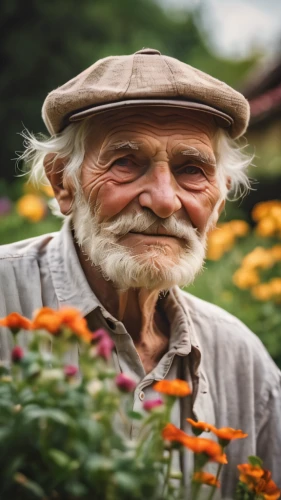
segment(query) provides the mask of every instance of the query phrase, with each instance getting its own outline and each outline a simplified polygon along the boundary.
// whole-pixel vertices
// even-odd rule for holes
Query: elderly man
[[[177,60],[160,54],[156,49],[142,49],[134,55],[111,57],[100,60],[73,79],[47,96],[43,108],[43,119],[52,137],[41,141],[28,134],[27,148],[22,157],[31,164],[31,176],[41,181],[43,169],[54,190],[59,207],[66,220],[60,232],[5,246],[1,250],[1,317],[15,310],[27,316],[43,305],[56,308],[67,304],[80,308],[92,329],[103,327],[109,331],[115,343],[114,359],[117,369],[132,376],[137,382],[134,398],[134,410],[140,409],[143,400],[155,397],[151,388],[155,380],[181,378],[189,381],[193,388],[192,405],[185,399],[175,408],[174,423],[188,432],[187,416],[221,426],[240,428],[249,434],[247,439],[234,441],[229,448],[229,464],[222,474],[222,490],[224,497],[233,495],[237,478],[236,464],[247,461],[248,454],[258,454],[272,471],[274,479],[281,487],[281,408],[280,373],[260,342],[247,328],[231,315],[180,290],[179,286],[190,285],[203,264],[207,233],[216,223],[229,190],[247,182],[244,170],[249,161],[233,141],[245,132],[249,115],[248,103],[243,96],[225,84]],[[4,329],[1,338],[1,356],[7,357],[12,342]],[[187,481],[191,466],[188,453],[181,465]],[[130,429],[132,437],[138,433],[138,427]]]

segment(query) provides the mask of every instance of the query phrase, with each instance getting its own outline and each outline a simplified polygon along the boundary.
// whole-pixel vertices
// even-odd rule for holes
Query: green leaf
[[[249,456],[248,459],[250,465],[254,466],[258,466],[262,468],[263,462],[259,457],[255,456]]]
[[[48,455],[55,464],[61,468],[66,468],[69,466],[70,462],[70,458],[68,455],[61,451],[56,449],[50,449],[48,453]]]
[[[127,412],[128,417],[134,420],[141,420],[143,419],[143,415],[141,413],[134,411],[131,410]]]

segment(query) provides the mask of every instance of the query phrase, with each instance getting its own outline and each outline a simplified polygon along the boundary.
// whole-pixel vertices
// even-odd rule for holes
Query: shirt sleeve
[[[263,467],[271,471],[273,480],[275,481],[279,488],[281,488],[281,374],[279,371],[279,376],[276,384],[276,374],[274,374],[274,382],[263,398],[261,410],[262,416],[258,430],[257,437],[257,454],[263,461]]]

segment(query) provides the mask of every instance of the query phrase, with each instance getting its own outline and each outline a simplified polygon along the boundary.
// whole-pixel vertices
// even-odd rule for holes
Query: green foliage
[[[159,489],[159,481],[167,465],[163,457],[163,442],[160,431],[166,423],[167,411],[164,407],[144,420],[144,414],[130,414],[127,409],[131,402],[130,394],[120,393],[113,379],[114,373],[110,363],[95,354],[88,344],[83,344],[77,337],[75,342],[79,342],[80,364],[83,376],[69,375],[64,371],[63,353],[74,345],[68,331],[61,332],[59,339],[54,339],[53,352],[40,352],[40,345],[51,340],[47,332],[31,334],[29,351],[22,352],[22,358],[12,364],[11,371],[2,367],[0,377],[0,499],[7,500],[13,498],[28,500],[39,498],[75,499],[85,500],[94,498],[98,500],[140,500],[144,498],[163,499]],[[129,426],[132,418],[138,418],[150,433],[152,441],[143,447],[143,441],[129,441],[122,432],[122,422]]]
[[[243,322],[260,338],[277,364],[281,367],[281,332],[279,327],[281,320],[280,304],[275,304],[273,301],[261,302],[255,299],[248,290],[241,290],[234,285],[232,278],[235,271],[240,267],[243,257],[258,246],[270,248],[269,247],[277,243],[275,239],[262,238],[257,236],[252,232],[249,236],[241,240],[227,253],[218,261],[207,261],[203,273],[196,278],[195,283],[187,290],[192,294],[221,307],[240,319]],[[261,279],[267,280],[266,271],[261,274]],[[276,268],[274,268],[274,275],[278,276]]]

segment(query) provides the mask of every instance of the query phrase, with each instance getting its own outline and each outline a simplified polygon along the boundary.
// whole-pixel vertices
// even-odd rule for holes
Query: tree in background
[[[48,92],[67,81],[100,58],[110,55],[127,54],[134,52],[144,47],[153,47],[168,55],[176,57],[233,85],[237,84],[253,62],[253,59],[240,62],[221,60],[215,57],[208,49],[208,39],[199,31],[191,13],[178,11],[172,12],[164,10],[152,0],[118,0],[82,0],[78,3],[74,0],[25,0],[2,0],[2,9],[0,25],[0,55],[2,62],[2,70],[0,80],[1,103],[0,110],[0,124],[3,136],[0,157],[1,170],[0,177],[10,181],[15,177],[14,151],[22,150],[22,140],[18,133],[25,127],[35,132],[46,132],[40,116],[42,104]]]

